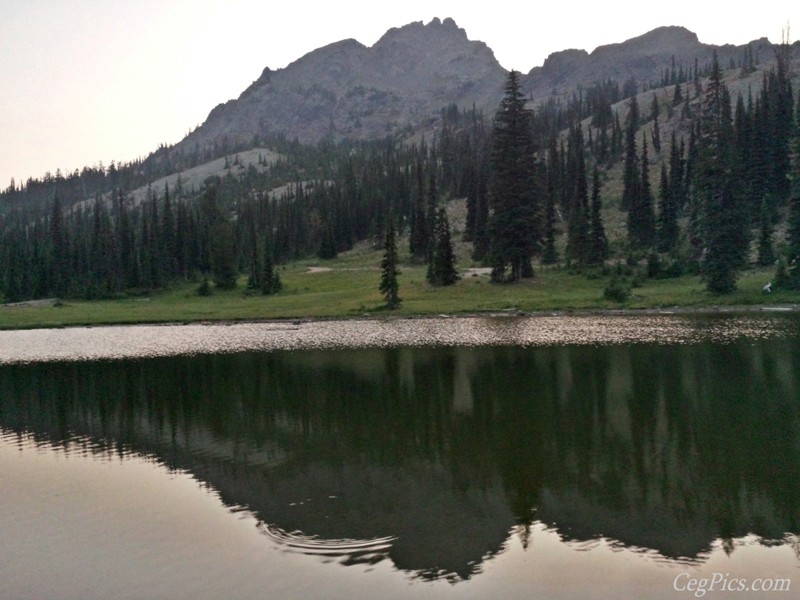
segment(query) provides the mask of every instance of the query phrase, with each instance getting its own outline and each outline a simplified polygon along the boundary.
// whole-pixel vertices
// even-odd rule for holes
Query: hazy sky
[[[279,69],[320,46],[351,37],[371,47],[387,29],[416,21],[428,22],[434,17],[452,17],[471,39],[486,42],[504,68],[526,72],[542,63],[549,53],[571,47],[592,50],[599,45],[624,41],[662,25],[682,25],[697,33],[702,42],[741,44],[764,36],[777,43],[787,22],[800,29],[800,3],[796,0],[769,0],[746,5],[716,2],[672,0],[668,3],[577,1],[538,2],[403,0],[399,2],[275,2],[247,0],[0,0],[0,187],[6,188],[13,176],[18,182],[60,169],[65,172],[114,160],[125,162],[150,153],[161,143],[174,144],[202,121],[216,104],[237,97],[267,67]]]

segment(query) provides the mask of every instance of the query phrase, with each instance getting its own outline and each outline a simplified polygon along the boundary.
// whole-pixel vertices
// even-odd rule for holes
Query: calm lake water
[[[0,333],[0,599],[50,598],[671,598],[718,597],[796,598],[800,585],[800,320],[797,315],[764,315],[446,319],[217,326],[122,327]]]

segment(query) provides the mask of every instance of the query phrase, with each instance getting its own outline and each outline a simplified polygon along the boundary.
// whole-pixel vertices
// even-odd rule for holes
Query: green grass
[[[305,260],[280,269],[285,291],[275,296],[245,293],[243,278],[235,291],[216,292],[208,298],[195,295],[196,284],[182,284],[146,297],[88,301],[68,299],[53,307],[0,307],[0,328],[21,328],[133,323],[252,320],[287,318],[329,318],[388,315],[404,316],[507,311],[573,311],[621,308],[642,309],[646,308],[726,306],[800,302],[800,294],[787,292],[762,293],[761,288],[772,276],[772,270],[752,270],[742,274],[737,292],[726,296],[714,296],[705,291],[703,283],[694,275],[665,280],[645,280],[642,286],[633,289],[631,298],[624,305],[603,299],[603,291],[609,280],[605,277],[592,278],[552,268],[538,270],[535,279],[512,285],[491,285],[486,276],[466,276],[454,286],[434,289],[425,282],[425,266],[404,264],[399,279],[402,308],[388,312],[378,291],[380,252],[363,246],[331,262]],[[334,270],[309,273],[309,267],[326,267]]]

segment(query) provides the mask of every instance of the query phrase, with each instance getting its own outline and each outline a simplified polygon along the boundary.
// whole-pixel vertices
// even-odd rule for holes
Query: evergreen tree
[[[205,232],[208,256],[208,269],[202,269],[206,271],[210,270],[215,286],[221,289],[234,289],[236,285],[237,267],[235,237],[234,228],[230,220],[220,209],[218,204],[219,190],[221,182],[218,178],[209,178],[205,183],[205,187],[201,199],[201,206],[205,223]]]
[[[118,190],[115,208],[117,229],[117,239],[122,265],[122,284],[123,288],[130,288],[140,286],[140,276],[138,267],[137,254],[135,246],[134,228],[132,222],[131,215],[127,205],[127,201],[122,192],[122,190]]]
[[[567,258],[570,263],[574,263],[579,268],[584,267],[588,262],[590,251],[589,222],[590,221],[587,174],[583,148],[579,138],[577,145],[576,154],[575,193],[568,220]]]
[[[472,258],[477,261],[483,261],[489,251],[489,236],[488,232],[489,214],[489,209],[487,185],[487,178],[488,160],[482,159],[477,176],[477,184],[473,240],[473,251]]]
[[[588,260],[589,264],[595,266],[603,264],[608,255],[608,243],[602,218],[601,210],[602,208],[600,175],[596,164],[593,171],[592,197],[591,202],[589,237],[589,256]]]
[[[175,218],[174,214],[168,185],[165,184],[160,236],[161,242],[161,259],[163,263],[163,276],[168,281],[175,279],[178,274],[178,265],[177,261],[178,253],[177,239]]]
[[[542,263],[546,265],[556,264],[559,260],[555,244],[556,229],[556,202],[561,184],[560,156],[555,135],[550,135],[546,176],[545,203],[544,246],[542,256]]]
[[[662,162],[660,182],[659,205],[657,231],[657,249],[661,252],[671,252],[676,246],[678,239],[678,231],[677,208],[675,200],[675,193],[671,187],[666,165]]]
[[[654,92],[651,110],[651,117],[653,121],[652,138],[653,146],[656,152],[661,152],[661,140],[659,124],[659,119],[660,113],[657,95]]]
[[[646,139],[643,137],[641,164],[641,178],[638,186],[638,192],[631,200],[628,215],[628,235],[630,243],[633,248],[644,249],[650,248],[653,244],[655,236],[655,219],[653,209],[653,199],[649,179],[649,168],[648,147]]]
[[[770,99],[770,154],[772,170],[770,174],[771,191],[775,200],[782,203],[789,196],[790,190],[789,180],[787,176],[790,171],[790,149],[793,131],[793,116],[794,104],[791,80],[791,49],[785,32],[782,42],[775,51],[777,62],[776,68],[770,75],[769,95]]]
[[[4,291],[5,295],[5,302],[12,303],[18,302],[28,297],[24,290],[23,277],[23,273],[25,269],[25,263],[23,255],[23,244],[21,240],[11,238],[6,240],[6,252],[4,269],[5,273]]]
[[[263,244],[263,250],[262,273],[260,278],[262,294],[269,295],[279,293],[284,288],[278,271],[275,266],[273,244],[268,237]]]
[[[55,195],[53,199],[49,222],[50,234],[50,267],[47,274],[49,286],[47,286],[55,296],[60,297],[66,295],[69,287],[68,267],[69,261],[69,252],[67,236],[65,229],[63,214],[59,197]]]
[[[329,224],[322,227],[322,239],[317,254],[318,257],[323,260],[330,260],[336,258],[337,254],[336,242],[332,225]]]
[[[548,189],[546,197],[545,212],[544,235],[544,245],[542,255],[542,264],[547,265],[557,264],[558,260],[558,256],[555,244],[555,221],[556,217],[555,202],[555,191],[550,188],[548,183]]]
[[[452,285],[460,279],[456,267],[456,259],[452,244],[449,224],[446,211],[442,206],[437,212],[435,231],[435,243],[426,278],[431,285],[440,286]]]
[[[737,177],[732,125],[730,96],[722,79],[720,67],[715,52],[711,72],[703,98],[698,142],[698,160],[695,176],[695,186],[701,211],[700,230],[705,255],[701,266],[708,290],[713,293],[731,293],[735,288],[739,270],[744,263],[747,247],[747,213]]]
[[[415,193],[412,196],[412,205],[411,228],[409,239],[409,251],[414,259],[419,260],[425,259],[428,246],[428,237],[426,211],[426,202],[424,178],[424,172],[422,159],[418,156],[415,169],[416,181]]]
[[[236,288],[236,261],[235,238],[233,226],[228,219],[220,218],[212,227],[210,232],[211,254],[211,266],[212,276],[215,286],[220,289],[227,290]]]
[[[163,262],[161,238],[161,224],[156,195],[151,192],[147,202],[145,212],[142,216],[141,251],[144,282],[145,286],[151,289],[159,288],[164,284],[163,269]]]
[[[399,287],[397,278],[400,273],[398,266],[398,255],[396,245],[394,220],[390,216],[388,225],[386,228],[386,233],[384,245],[384,254],[381,263],[381,277],[379,290],[383,295],[386,302],[386,307],[390,310],[398,308],[402,301],[399,295]]]
[[[425,253],[426,261],[430,264],[432,255],[435,249],[436,241],[436,222],[439,198],[436,174],[436,159],[433,157],[431,166],[429,170],[429,181],[428,185],[425,215],[426,244]]]
[[[531,258],[539,248],[541,235],[540,200],[537,188],[534,141],[532,131],[532,112],[525,107],[526,99],[520,88],[518,72],[511,70],[505,88],[505,93],[494,119],[491,157],[492,177],[490,190],[491,210],[489,228],[490,251],[493,268],[492,278],[494,282],[504,280],[507,267],[511,265],[511,280],[516,281],[533,274]]]
[[[675,86],[672,104],[673,104],[673,107],[677,106],[683,102],[683,95],[680,82]]]
[[[760,266],[769,266],[775,263],[775,255],[772,237],[772,221],[769,206],[765,198],[761,205],[759,228],[758,253],[757,261]]]
[[[259,261],[258,244],[255,220],[251,218],[249,229],[250,254],[248,264],[248,273],[247,290],[257,290],[262,288],[262,280],[263,272]]]
[[[800,103],[798,103],[797,117],[798,123],[797,131],[794,141],[794,151],[791,164],[790,180],[791,186],[789,201],[789,213],[787,225],[787,270],[788,286],[793,289],[800,290]]]
[[[623,176],[623,192],[621,206],[623,210],[628,210],[637,203],[637,199],[639,194],[640,177],[638,167],[638,154],[636,146],[636,134],[638,127],[638,105],[636,100],[636,96],[632,96],[629,102],[629,109],[627,125],[625,131],[625,156]]]

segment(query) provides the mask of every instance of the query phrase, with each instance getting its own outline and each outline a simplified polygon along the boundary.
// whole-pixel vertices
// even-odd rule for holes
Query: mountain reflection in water
[[[533,527],[547,527],[578,548],[602,539],[673,563],[700,564],[717,544],[735,553],[736,539],[746,538],[765,545],[792,544],[800,551],[800,348],[795,338],[723,344],[452,348],[402,348],[288,351],[96,362],[0,366],[0,421],[5,437],[19,435],[78,451],[144,455],[175,470],[185,471],[216,491],[230,510],[247,510],[258,519],[262,533],[285,550],[337,559],[346,564],[373,563],[389,558],[397,568],[424,579],[468,580],[507,546],[512,534],[526,547]]]

